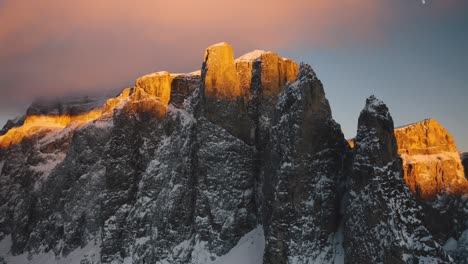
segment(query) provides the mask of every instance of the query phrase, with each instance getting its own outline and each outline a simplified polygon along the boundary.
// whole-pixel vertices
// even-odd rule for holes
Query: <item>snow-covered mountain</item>
[[[359,119],[357,136],[351,149],[333,118],[322,84],[311,67],[283,58],[275,53],[257,50],[235,59],[232,47],[223,42],[206,48],[201,71],[180,74],[157,72],[143,76],[119,95],[104,102],[88,99],[33,104],[22,119],[9,123],[0,136],[0,263],[142,263],[245,264],[367,263],[468,263],[468,210],[464,192],[438,192],[435,199],[421,199],[407,182],[410,175],[418,182],[421,175],[408,173],[407,165],[398,154],[401,147],[395,136],[392,118],[385,104],[373,96],[368,98]]]

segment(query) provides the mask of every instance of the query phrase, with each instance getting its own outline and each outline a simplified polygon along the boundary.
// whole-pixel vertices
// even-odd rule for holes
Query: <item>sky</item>
[[[167,1],[155,0],[91,0],[71,1],[49,0],[34,1],[18,0],[0,0],[0,124],[23,113],[29,104],[37,97],[54,97],[74,94],[99,95],[113,95],[122,89],[133,85],[135,79],[145,74],[162,70],[173,72],[189,72],[200,69],[205,48],[221,41],[230,42],[238,56],[255,49],[271,50],[285,57],[311,64],[322,81],[336,121],[340,123],[347,139],[356,134],[358,116],[368,96],[374,94],[388,105],[396,126],[416,122],[430,117],[438,120],[454,136],[459,150],[468,151],[468,123],[466,119],[468,112],[468,0],[295,0],[283,1],[261,0],[252,1],[194,0]]]

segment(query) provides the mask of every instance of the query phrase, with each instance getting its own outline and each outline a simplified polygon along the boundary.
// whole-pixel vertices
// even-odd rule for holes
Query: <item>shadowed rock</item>
[[[463,166],[464,166],[465,178],[468,179],[468,153],[466,152],[461,154],[461,158]]]
[[[420,263],[430,259],[438,263],[449,263],[450,259],[440,246],[436,243],[427,229],[423,225],[423,213],[403,179],[402,161],[397,154],[397,146],[392,119],[385,104],[373,96],[366,99],[366,104],[360,115],[355,143],[351,176],[349,183],[346,207],[344,231],[345,262],[350,263]]]
[[[345,160],[348,146],[339,126],[332,118],[329,104],[326,98],[322,85],[309,65],[302,64],[296,82],[287,85],[280,94],[273,115],[273,120],[271,126],[270,147],[265,156],[262,176],[263,184],[264,205],[263,214],[266,245],[264,259],[264,263],[276,264],[285,263],[332,263],[335,256],[335,251],[339,245],[334,242],[334,235],[338,230],[340,219],[339,211],[341,196],[341,184],[345,167]]]

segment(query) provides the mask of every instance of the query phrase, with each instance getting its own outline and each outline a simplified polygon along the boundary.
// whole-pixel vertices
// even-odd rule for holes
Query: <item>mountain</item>
[[[450,263],[450,258],[433,238],[423,223],[423,213],[404,181],[401,160],[397,153],[397,141],[394,134],[393,120],[385,104],[373,96],[367,99],[365,108],[361,112],[358,123],[358,130],[353,151],[352,177],[350,179],[348,193],[348,203],[345,207],[344,243],[347,255],[344,259],[351,263]]]
[[[398,151],[402,158],[405,173],[404,178],[411,190],[419,197],[423,199],[430,199],[443,192],[458,194],[468,193],[468,184],[461,161],[459,152],[456,147],[454,139],[440,123],[433,119],[428,119],[421,122],[398,128],[395,131],[398,144]]]
[[[91,98],[33,103],[22,121],[12,122],[0,139],[0,263],[219,263],[273,264],[292,263],[454,263],[464,263],[468,254],[468,223],[464,209],[466,199],[463,192],[442,191],[429,199],[412,189],[407,179],[419,180],[419,175],[407,173],[408,163],[398,155],[400,147],[388,108],[374,96],[369,97],[360,116],[354,149],[350,147],[332,113],[323,85],[310,65],[297,63],[268,51],[257,50],[235,58],[233,48],[225,42],[208,47],[204,52],[201,70],[188,73],[155,72],[137,79],[134,86],[103,102]],[[438,187],[452,186],[449,180]],[[412,158],[419,154],[408,148]],[[453,153],[449,147],[440,151]]]

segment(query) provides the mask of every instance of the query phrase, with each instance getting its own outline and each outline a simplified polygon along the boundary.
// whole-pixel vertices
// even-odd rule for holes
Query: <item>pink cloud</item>
[[[224,1],[220,0],[182,0],[178,1],[146,0],[133,1],[113,0],[91,0],[69,1],[52,0],[30,1],[4,0],[0,4],[0,88],[5,96],[31,98],[41,95],[58,95],[73,91],[89,92],[101,89],[121,88],[142,74],[158,70],[189,71],[199,69],[204,49],[211,44],[222,41],[230,42],[234,47],[237,56],[254,49],[272,50],[340,46],[353,41],[372,41],[380,38],[383,27],[393,18],[388,15],[388,1],[372,0],[291,0],[287,1],[249,0]],[[3,96],[0,102],[8,99]]]

